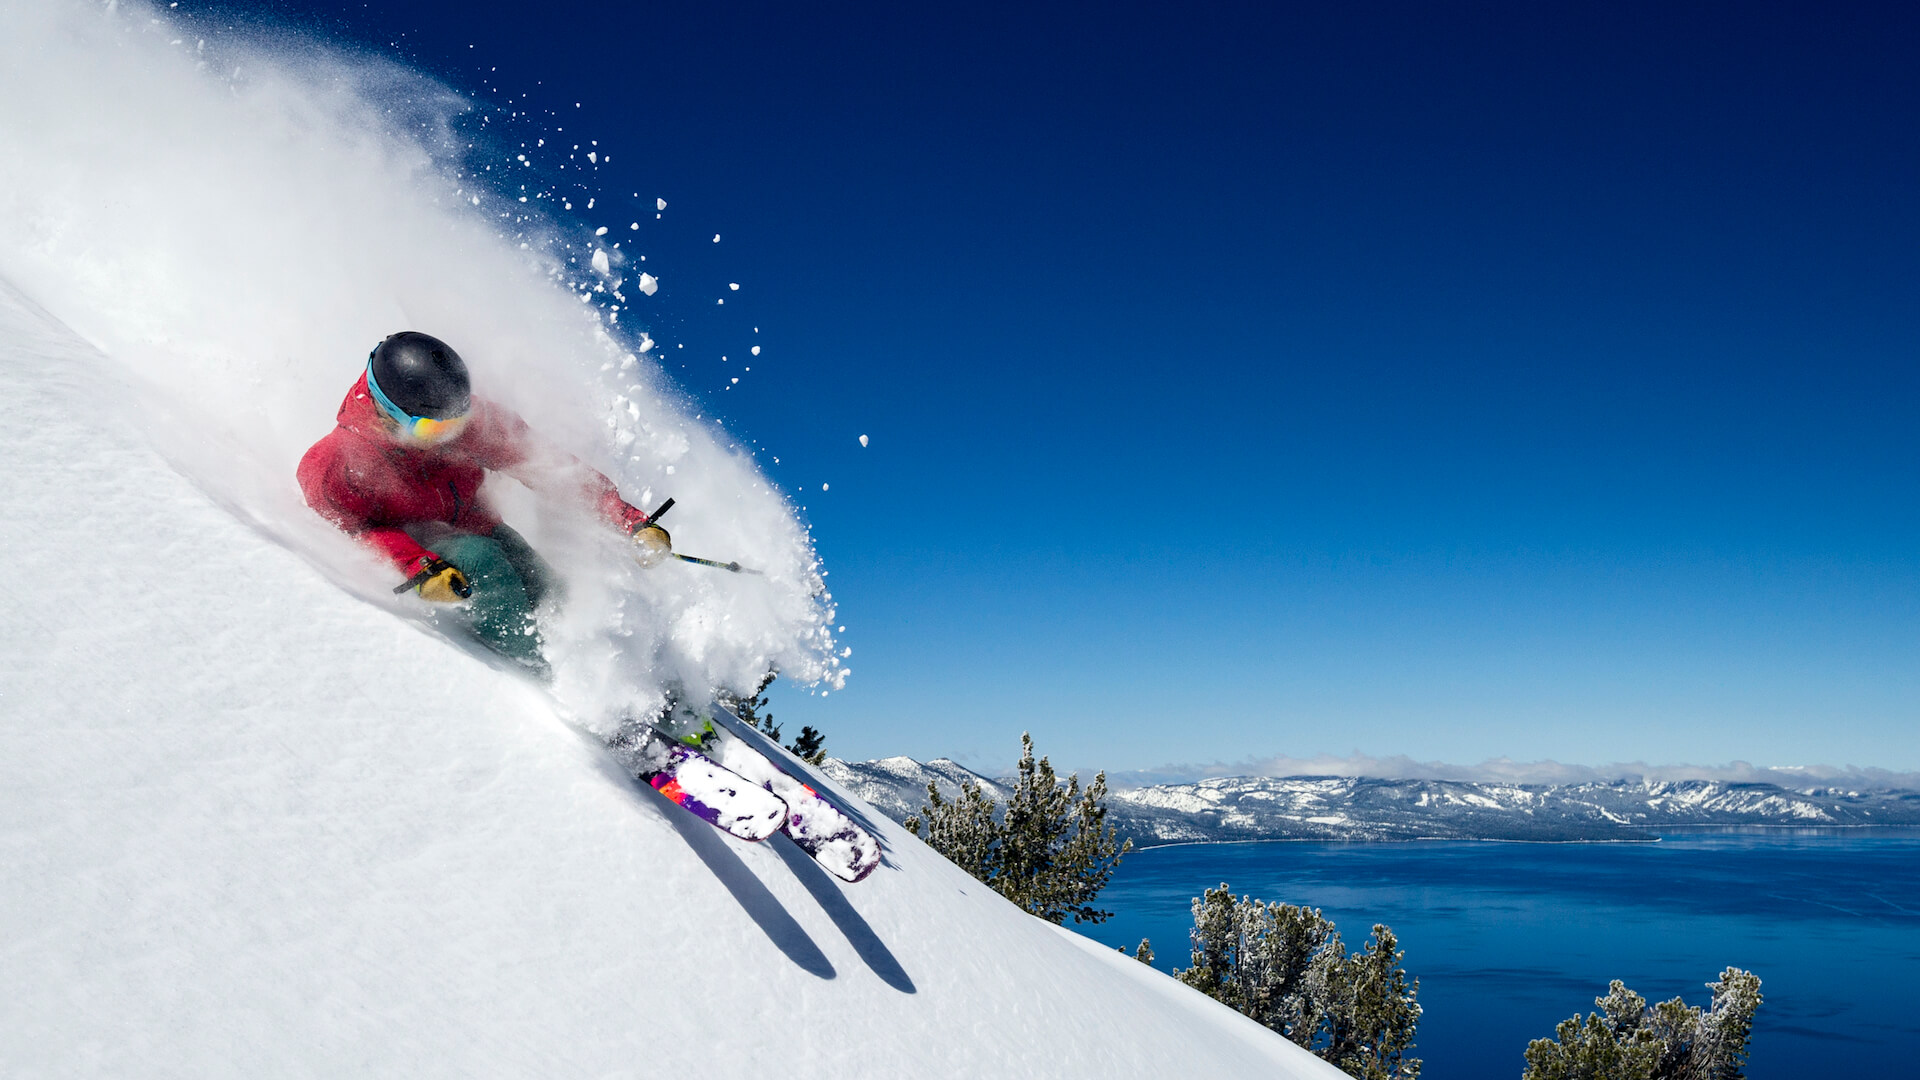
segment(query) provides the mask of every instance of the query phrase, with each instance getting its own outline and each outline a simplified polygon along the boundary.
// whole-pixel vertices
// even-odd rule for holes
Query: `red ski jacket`
[[[554,492],[575,491],[609,523],[630,531],[647,521],[646,514],[622,500],[609,478],[539,440],[520,417],[503,407],[475,398],[467,426],[447,442],[426,448],[399,444],[387,434],[363,373],[339,407],[336,428],[307,451],[296,472],[308,504],[318,513],[379,551],[407,575],[415,572],[434,554],[403,531],[405,525],[440,521],[474,533],[489,536],[502,521],[480,491],[487,470],[501,471],[533,488]]]

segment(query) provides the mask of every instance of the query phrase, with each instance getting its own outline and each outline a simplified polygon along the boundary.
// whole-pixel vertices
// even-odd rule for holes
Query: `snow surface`
[[[1241,1016],[1088,938],[1027,916],[857,801],[887,847],[887,864],[859,886],[839,885],[782,837],[757,846],[731,840],[623,775],[599,741],[562,721],[540,690],[336,585],[300,555],[226,511],[96,405],[121,377],[101,354],[5,288],[0,308],[0,545],[9,555],[0,608],[0,924],[9,990],[0,997],[0,1076],[761,1076],[1179,1076],[1339,1077],[1337,1071]]]
[[[757,846],[732,841],[627,777],[593,734],[594,705],[643,696],[663,677],[712,677],[777,658],[833,683],[831,616],[804,531],[754,466],[582,309],[528,224],[496,217],[507,198],[458,186],[361,91],[419,78],[294,48],[305,67],[176,29],[164,10],[137,3],[0,0],[0,424],[0,971],[0,1077],[951,1076],[1339,1076],[1273,1033],[1087,938],[1028,917],[857,802],[886,844],[888,862],[863,884],[843,888],[781,837]],[[429,631],[381,571],[301,508],[290,475],[299,451],[318,436],[372,341],[419,318],[455,334],[505,396],[633,491],[672,476],[686,509],[675,534],[770,568],[763,592],[730,575],[623,575],[525,500],[507,516],[547,525],[537,542],[573,568],[573,622],[553,627],[562,676],[558,700]]]

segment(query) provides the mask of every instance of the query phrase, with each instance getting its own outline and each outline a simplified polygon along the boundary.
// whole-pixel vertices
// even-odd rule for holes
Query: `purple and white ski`
[[[648,724],[627,724],[608,744],[632,774],[648,783],[675,804],[733,836],[748,841],[762,841],[782,828],[789,813],[788,805],[758,782],[738,775],[698,751],[672,739]]]

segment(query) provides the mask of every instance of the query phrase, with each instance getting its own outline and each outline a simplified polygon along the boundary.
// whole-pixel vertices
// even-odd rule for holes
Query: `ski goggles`
[[[402,437],[419,445],[433,445],[452,439],[464,429],[470,417],[470,412],[444,419],[414,416],[391,401],[379,387],[369,366],[366,376],[366,383],[373,398],[384,417],[397,428]]]

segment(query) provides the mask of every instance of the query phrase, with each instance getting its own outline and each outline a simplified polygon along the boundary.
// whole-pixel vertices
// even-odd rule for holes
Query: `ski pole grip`
[[[416,589],[434,576],[435,571],[429,568],[420,571],[396,587],[392,591],[394,595],[400,595],[411,589]]]
[[[673,506],[675,502],[675,498],[669,497],[654,511],[647,518],[646,524],[653,524]]]

